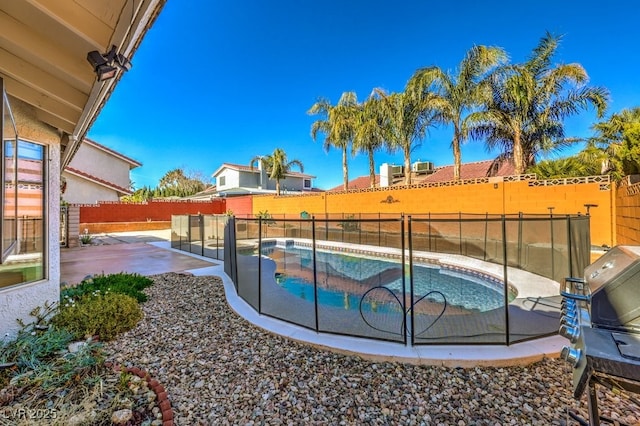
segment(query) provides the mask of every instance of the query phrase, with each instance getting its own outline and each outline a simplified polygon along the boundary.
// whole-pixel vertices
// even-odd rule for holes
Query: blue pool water
[[[377,296],[388,299],[392,292],[402,301],[402,264],[390,260],[366,258],[348,254],[322,251],[316,251],[316,276],[318,284],[317,295],[320,304],[348,309],[359,309],[362,296],[369,290],[375,287],[363,301],[362,309],[374,311],[398,310],[398,303],[376,303]],[[435,266],[414,265],[414,301],[431,292],[425,299],[441,303],[445,297],[447,305],[475,311],[487,311],[504,306],[503,283],[462,271],[446,269]],[[313,272],[313,254],[311,250],[294,247],[271,247],[262,249],[262,254],[271,257],[277,264],[277,281],[280,286],[299,298],[310,301],[314,301]],[[407,274],[405,281],[406,295],[410,292],[410,282]],[[509,300],[515,299],[515,294],[510,294]]]

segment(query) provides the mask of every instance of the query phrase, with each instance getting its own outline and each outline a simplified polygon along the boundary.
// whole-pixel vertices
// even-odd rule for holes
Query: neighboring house
[[[262,163],[258,162],[258,166],[254,167],[234,164],[224,163],[211,175],[216,179],[216,191],[214,196],[227,196],[257,194],[275,194],[276,184],[275,180],[271,180],[267,171],[263,169]],[[285,179],[280,180],[281,194],[299,194],[305,192],[314,191],[312,181],[316,176],[295,172],[288,172]]]
[[[90,204],[102,201],[118,201],[121,196],[133,194],[130,188],[130,170],[142,164],[92,140],[85,138],[69,165],[63,170],[62,175],[66,182],[66,189],[62,197],[66,202],[74,204]]]
[[[17,319],[27,322],[35,320],[28,314],[35,308],[58,302],[60,293],[60,227],[61,171],[69,166],[92,124],[112,93],[127,64],[125,58],[130,60],[150,27],[164,6],[166,0],[141,0],[132,7],[131,0],[91,1],[4,1],[0,6],[2,33],[0,40],[0,104],[4,121],[0,154],[2,158],[0,210],[0,340],[15,335],[20,328]]]
[[[490,177],[501,177],[514,175],[514,165],[511,161],[498,162],[494,160],[486,160],[475,162],[465,163],[461,164],[460,177],[461,180],[469,180]],[[453,181],[453,165],[434,167],[432,163],[426,162],[416,162],[412,164],[412,184],[428,182],[433,183]],[[402,166],[392,165],[385,163],[380,166],[380,174],[376,174],[376,186],[385,187],[404,184],[404,175],[402,170]],[[368,175],[359,177],[353,180],[349,181],[348,186],[349,190],[370,188],[370,178]],[[328,190],[328,192],[338,192],[343,191],[343,185],[341,184]]]
[[[515,173],[515,167],[511,161],[498,162],[494,160],[481,161],[461,164],[460,173],[460,180],[466,180],[490,177],[498,177],[513,176]],[[423,179],[420,179],[420,182],[445,182],[454,180],[454,165],[448,165],[434,168],[433,173],[425,175]]]
[[[348,182],[348,189],[350,190],[371,188],[370,179],[370,175],[365,176],[361,176],[357,178],[353,179]],[[344,190],[344,185],[343,183],[326,191],[329,192],[339,192]],[[375,183],[376,187],[380,185],[380,175],[376,173],[375,178]]]
[[[210,200],[213,198],[218,196],[217,189],[216,185],[211,185],[204,190],[193,195],[185,197],[183,197],[184,199],[201,200]]]

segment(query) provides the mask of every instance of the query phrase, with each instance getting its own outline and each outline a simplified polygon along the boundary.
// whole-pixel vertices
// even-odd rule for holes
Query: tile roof
[[[349,181],[348,186],[349,190],[356,189],[364,189],[370,187],[370,175],[362,176],[355,179]],[[344,190],[344,186],[345,185],[341,184],[333,188],[327,190],[327,192],[338,192]],[[376,173],[375,178],[376,186],[379,186],[380,180],[380,176]]]
[[[122,187],[113,183],[102,179],[77,169],[72,168],[68,166],[63,170],[72,174],[94,182],[109,188],[117,191],[126,195],[132,194],[132,191],[130,189]]]
[[[460,173],[460,179],[464,180],[469,179],[481,178],[491,176],[508,176],[513,175],[515,169],[512,162],[507,161],[499,163],[492,160],[481,161],[461,164]],[[448,165],[435,168],[434,173],[427,175],[423,178],[418,177],[414,182],[441,182],[454,180],[453,175],[454,165]]]

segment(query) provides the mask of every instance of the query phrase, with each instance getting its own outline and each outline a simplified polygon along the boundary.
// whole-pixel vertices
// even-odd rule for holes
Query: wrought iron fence
[[[559,318],[560,302],[558,284],[564,277],[580,275],[589,262],[589,215],[478,215],[457,213],[453,214],[392,216],[346,214],[304,218],[265,217],[244,219],[224,216],[175,216],[172,220],[172,247],[225,261],[225,271],[233,281],[238,295],[260,313],[320,332],[377,339],[415,345],[442,344],[509,344],[555,334]],[[203,229],[216,229],[210,235]]]

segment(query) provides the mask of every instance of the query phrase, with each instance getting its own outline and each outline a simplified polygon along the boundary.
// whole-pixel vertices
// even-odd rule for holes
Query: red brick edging
[[[155,379],[154,379],[146,372],[137,367],[127,367],[125,368],[110,362],[105,362],[105,366],[108,368],[112,368],[114,372],[121,372],[123,368],[126,372],[137,376],[144,380],[146,380],[150,389],[153,390],[156,395],[156,400],[162,414],[163,426],[174,426],[174,415],[168,395],[164,387]]]

